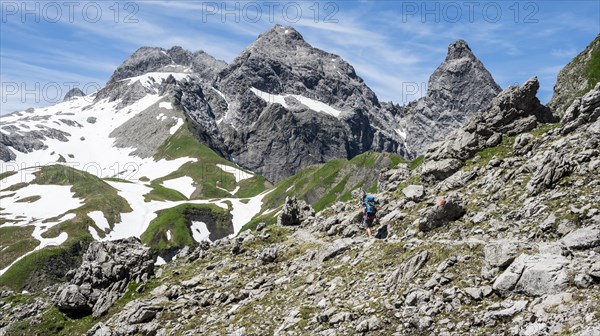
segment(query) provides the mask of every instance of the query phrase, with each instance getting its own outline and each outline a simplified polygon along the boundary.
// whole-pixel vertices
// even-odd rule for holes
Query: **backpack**
[[[364,199],[364,204],[366,211],[367,215],[374,215],[376,212],[377,211],[375,207],[375,200],[374,196],[370,195],[366,195]]]

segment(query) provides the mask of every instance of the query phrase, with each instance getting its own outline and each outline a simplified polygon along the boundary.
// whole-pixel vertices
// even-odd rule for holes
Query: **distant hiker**
[[[374,222],[377,209],[376,210],[375,203],[375,197],[371,195],[365,195],[363,199],[363,225],[369,238],[371,237],[371,228]]]

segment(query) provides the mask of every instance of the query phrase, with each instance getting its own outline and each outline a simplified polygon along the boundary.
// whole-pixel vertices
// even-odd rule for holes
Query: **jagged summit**
[[[293,41],[302,42],[306,43],[302,35],[294,28],[290,26],[284,26],[277,24],[270,29],[259,35],[259,36],[255,42],[256,43],[262,42],[266,40],[271,40],[276,39],[288,41]]]
[[[407,117],[405,121],[408,132],[407,141],[412,156],[416,156],[422,153],[430,143],[442,138],[451,131],[461,126],[476,111],[485,109],[491,101],[501,90],[500,86],[495,82],[491,74],[474,54],[468,45],[464,40],[459,40],[449,45],[447,57],[445,59],[429,78],[427,96],[407,105],[404,112]]]
[[[206,80],[212,80],[216,73],[221,70],[226,66],[226,62],[218,60],[201,50],[193,53],[179,46],[175,46],[167,50],[157,47],[142,47],[137,50],[122,63],[115,71],[107,83],[110,84],[123,79],[142,75],[151,72],[194,72],[202,78]]]
[[[446,61],[457,59],[465,58],[476,59],[476,58],[466,41],[460,39],[449,45],[448,49],[448,53],[446,59]]]

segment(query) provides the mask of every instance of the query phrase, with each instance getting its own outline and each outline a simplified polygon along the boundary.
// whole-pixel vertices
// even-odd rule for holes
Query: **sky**
[[[311,45],[339,55],[351,64],[381,100],[405,104],[425,94],[429,77],[445,58],[448,45],[458,39],[464,39],[502,88],[521,84],[533,75],[538,76],[541,86],[538,96],[544,104],[550,99],[558,71],[600,34],[600,1],[377,1],[134,1],[19,1],[1,0],[0,5],[0,82],[1,114],[33,107],[53,105],[59,102],[70,88],[77,86],[87,93],[93,92],[104,85],[112,73],[126,58],[141,46],[171,47],[177,45],[192,51],[202,50],[229,63],[263,32],[278,24],[295,27]]]

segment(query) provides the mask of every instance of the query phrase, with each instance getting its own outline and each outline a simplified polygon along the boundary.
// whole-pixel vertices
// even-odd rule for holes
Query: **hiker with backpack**
[[[362,203],[363,207],[363,222],[362,224],[366,231],[367,235],[369,238],[372,236],[371,229],[375,220],[375,216],[377,210],[375,206],[375,197],[371,195],[364,195]]]

